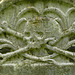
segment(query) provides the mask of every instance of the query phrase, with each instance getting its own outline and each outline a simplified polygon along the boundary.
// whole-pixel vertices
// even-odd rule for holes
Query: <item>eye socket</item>
[[[25,32],[25,36],[28,37],[30,37],[30,32]]]
[[[43,32],[36,32],[36,35],[39,37],[43,37]]]

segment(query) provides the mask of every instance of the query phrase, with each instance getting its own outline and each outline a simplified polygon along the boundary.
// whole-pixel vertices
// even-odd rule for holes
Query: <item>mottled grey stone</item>
[[[1,0],[0,3],[0,75],[75,75],[75,0]]]

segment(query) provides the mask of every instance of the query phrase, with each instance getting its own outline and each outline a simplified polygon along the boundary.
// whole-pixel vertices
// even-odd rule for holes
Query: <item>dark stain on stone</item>
[[[67,50],[71,52],[75,52],[75,46],[72,46],[67,49]]]
[[[11,52],[11,49],[9,48],[5,48],[7,47],[0,49],[0,53],[4,54],[5,53]]]

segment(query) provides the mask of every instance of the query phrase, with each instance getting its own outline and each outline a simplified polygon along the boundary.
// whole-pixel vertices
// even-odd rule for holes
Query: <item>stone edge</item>
[[[40,1],[38,0],[27,0],[29,1],[26,0],[4,0],[0,1],[0,12],[4,9],[8,7],[8,6],[16,3],[20,1],[23,1],[30,2],[28,1],[33,2]],[[47,1],[54,1],[63,2],[73,5],[75,8],[75,0],[46,0]],[[41,1],[45,1],[45,0],[39,0]]]

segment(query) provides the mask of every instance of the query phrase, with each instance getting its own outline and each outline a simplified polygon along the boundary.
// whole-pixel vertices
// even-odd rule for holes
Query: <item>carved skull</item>
[[[20,32],[23,33],[24,36],[28,38],[28,42],[30,45],[30,47],[35,48],[40,48],[41,44],[45,44],[45,39],[50,38],[54,38],[50,41],[53,41],[59,38],[60,35],[61,37],[61,30],[58,23],[54,20],[51,18],[49,18],[45,16],[46,17],[37,17],[29,19],[27,19],[27,21],[22,21],[20,25],[18,26],[17,27],[18,31],[22,31]],[[21,18],[21,20],[24,19],[25,20],[25,18]]]
[[[16,47],[14,50],[16,50],[17,51],[11,52],[11,55],[9,55],[9,53],[6,54],[6,55],[0,54],[1,57],[5,56],[4,57],[7,57],[7,59],[13,55],[13,56],[19,54],[23,52],[24,53],[25,52],[25,49],[27,53],[29,54],[28,51],[31,51],[29,49],[32,49],[33,51],[32,52],[34,52],[35,51],[36,53],[32,54],[37,56],[38,55],[39,56],[39,55],[42,56],[42,55],[45,56],[46,52],[45,53],[46,49],[48,49],[50,53],[50,51],[54,51],[54,53],[56,52],[58,54],[62,54],[63,53],[63,55],[67,56],[67,55],[65,55],[65,53],[63,53],[63,52],[66,52],[62,50],[63,48],[68,43],[69,46],[69,43],[71,44],[71,42],[68,43],[69,40],[68,39],[69,36],[68,37],[66,37],[64,35],[68,35],[64,33],[70,32],[70,31],[73,32],[73,34],[75,34],[75,32],[73,32],[74,31],[75,22],[71,28],[68,29],[68,27],[69,25],[68,24],[69,24],[69,22],[67,23],[67,21],[70,21],[66,19],[67,19],[69,14],[72,12],[71,9],[70,10],[68,10],[68,12],[67,12],[68,15],[67,15],[67,18],[66,15],[59,9],[54,7],[46,8],[44,10],[41,10],[41,11],[39,9],[37,9],[37,7],[27,7],[23,9],[19,13],[15,9],[14,12],[16,11],[16,13],[13,13],[13,17],[12,17],[13,21],[11,21],[8,19],[6,17],[7,21],[3,21],[3,23],[2,23],[2,28],[0,29],[1,30],[1,33],[5,32],[4,35],[2,35],[3,36],[3,39],[0,39],[2,43],[8,43],[0,46],[3,48],[3,47],[6,47],[6,46],[11,47],[13,49],[15,45]],[[52,45],[53,42],[56,41],[56,44]],[[26,42],[27,41],[27,44],[28,46],[25,45],[24,42]],[[69,11],[71,11],[70,13],[68,13]],[[54,57],[58,55],[54,55]],[[67,32],[66,32],[66,29],[67,29]],[[49,41],[49,42],[46,42],[46,41]],[[72,42],[72,43],[75,43],[75,42]],[[64,48],[64,49],[67,49],[67,48]],[[3,25],[5,25],[4,27]],[[6,25],[8,25],[7,27]],[[6,39],[8,39],[7,41]],[[9,40],[11,40],[10,42]],[[49,46],[47,46],[49,44]],[[28,50],[26,50],[27,48]],[[55,52],[54,50],[56,50]],[[62,52],[60,52],[61,50]],[[53,56],[51,55],[51,57]],[[37,52],[40,51],[40,52]],[[71,54],[73,55],[72,53]],[[47,54],[50,55],[50,54]],[[58,57],[57,60],[58,60]],[[4,20],[4,18],[3,19]],[[13,22],[15,22],[13,23]],[[12,25],[10,26],[10,25]],[[16,29],[15,28],[16,27]],[[2,28],[4,28],[2,29]],[[12,34],[10,35],[10,34]],[[17,36],[15,37],[15,36]],[[5,39],[5,38],[7,38]],[[11,42],[13,42],[11,43]],[[46,47],[45,46],[46,45]],[[70,46],[72,46],[70,45]],[[55,46],[53,47],[53,46]],[[57,52],[58,51],[58,53]],[[68,54],[66,53],[66,54]],[[73,10],[73,9],[72,10]],[[74,9],[75,10],[75,9]],[[4,14],[3,14],[4,15]],[[7,15],[7,14],[6,14]],[[17,15],[18,14],[18,15]],[[9,21],[8,21],[9,20]],[[10,21],[10,22],[9,21]],[[12,22],[12,23],[11,23]],[[7,24],[8,23],[8,24]],[[10,23],[11,23],[11,24]],[[8,25],[9,24],[9,25]],[[14,35],[14,36],[13,36]],[[18,37],[18,38],[17,38]],[[67,38],[67,39],[66,39]],[[64,39],[65,39],[65,40]],[[15,41],[16,40],[16,41]],[[64,41],[63,41],[64,40]],[[58,44],[58,45],[57,45]],[[35,50],[36,50],[36,51]],[[69,52],[68,52],[69,53]],[[37,54],[37,55],[36,55]],[[43,55],[44,54],[44,55]],[[31,57],[30,57],[31,58]],[[35,58],[35,57],[34,57]],[[37,57],[38,58],[38,57]],[[50,59],[50,58],[49,58]]]

